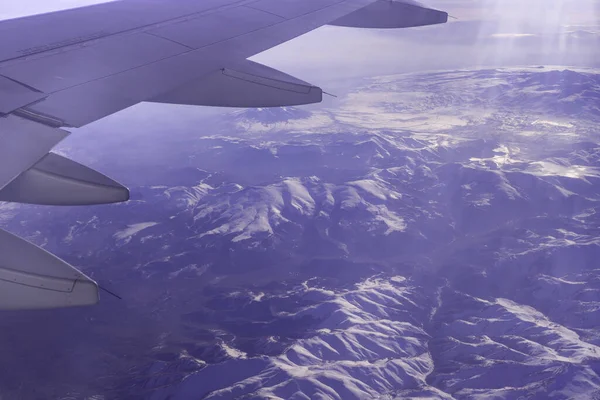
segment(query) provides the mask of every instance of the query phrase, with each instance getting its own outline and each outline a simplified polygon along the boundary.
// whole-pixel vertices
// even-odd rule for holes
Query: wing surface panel
[[[138,67],[188,51],[188,47],[163,38],[142,33],[114,36],[98,42],[67,51],[2,67],[0,65],[0,74],[28,85],[46,93],[50,93]]]
[[[338,3],[341,3],[345,0],[305,0],[301,1],[293,0],[259,0],[248,5],[248,6],[258,10],[265,11],[281,17],[287,19],[298,17],[305,14],[311,13]]]
[[[242,2],[238,0],[204,0],[200,1],[182,0],[170,1],[128,0],[126,1],[117,1],[50,13],[14,19],[0,22],[0,62],[62,48],[132,30],[149,26]]]
[[[243,6],[233,8],[177,23],[166,25],[160,28],[150,30],[149,33],[175,41],[191,48],[197,49],[212,44],[216,43],[260,29],[273,25],[285,19],[266,12]]]

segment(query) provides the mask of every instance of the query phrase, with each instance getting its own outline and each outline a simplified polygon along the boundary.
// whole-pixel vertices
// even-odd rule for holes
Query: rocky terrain
[[[57,149],[130,185],[133,200],[125,204],[86,208],[64,208],[0,205],[0,224],[71,261],[124,300],[104,295],[98,308],[0,314],[1,398],[286,399],[418,398],[463,399],[596,399],[600,394],[600,133],[600,75],[598,71],[551,67],[517,69],[467,70],[379,77],[351,83],[356,88],[335,101],[313,107],[222,111],[199,117],[194,109],[181,108],[171,125],[150,118],[129,134],[125,115],[109,121],[120,128],[104,137],[75,137]]]

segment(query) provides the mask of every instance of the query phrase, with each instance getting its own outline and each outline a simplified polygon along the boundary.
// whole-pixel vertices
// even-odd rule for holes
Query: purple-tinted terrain
[[[599,399],[600,393],[600,71],[559,67],[534,68],[467,70],[388,76],[347,82],[340,98],[310,107],[207,112],[193,108],[168,108],[148,104],[77,133],[58,150],[129,185],[133,199],[126,204],[77,208],[0,205],[0,225],[63,257],[124,300],[103,294],[99,307],[22,313],[0,312],[0,399],[11,399],[476,399]]]

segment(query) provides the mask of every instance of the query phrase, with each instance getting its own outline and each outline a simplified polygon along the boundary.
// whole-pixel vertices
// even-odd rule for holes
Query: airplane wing
[[[365,28],[406,28],[447,22],[448,13],[428,8],[411,0],[122,0],[101,4],[0,22],[0,201],[58,205],[86,205],[126,201],[130,195],[124,186],[82,165],[50,152],[53,147],[69,133],[65,129],[82,126],[144,101],[179,104],[234,107],[270,107],[316,103],[322,100],[322,90],[318,87],[263,65],[246,60],[251,56],[327,24]],[[63,261],[23,240],[0,230],[0,309],[48,308],[94,304],[99,300],[95,282]]]

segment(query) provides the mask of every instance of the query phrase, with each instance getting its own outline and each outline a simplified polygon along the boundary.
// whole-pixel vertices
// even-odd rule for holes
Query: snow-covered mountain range
[[[228,111],[205,118],[201,129],[190,131],[190,124],[149,126],[143,137],[162,151],[157,160],[144,157],[148,149],[133,147],[141,135],[117,133],[87,151],[74,141],[59,149],[131,185],[131,203],[93,208],[0,207],[1,224],[62,256],[125,298],[120,302],[105,296],[98,308],[38,313],[47,325],[45,342],[63,350],[58,360],[45,351],[23,357],[23,350],[41,340],[35,333],[20,341],[13,339],[19,330],[33,332],[41,323],[16,314],[2,314],[0,341],[14,343],[0,352],[12,370],[0,373],[0,396],[36,398],[16,383],[33,376],[27,369],[34,362],[60,372],[35,377],[39,392],[54,398],[107,398],[190,399],[354,399],[465,399],[516,398],[597,399],[600,393],[600,130],[600,74],[593,70],[539,67],[531,68],[441,72],[380,77],[351,83],[358,88],[320,107]]]

